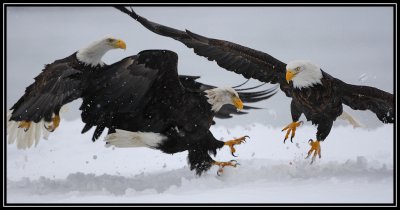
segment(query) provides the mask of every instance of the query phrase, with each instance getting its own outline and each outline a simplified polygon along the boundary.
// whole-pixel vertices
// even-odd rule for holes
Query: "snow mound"
[[[184,188],[184,185],[196,185],[196,183],[202,182],[210,188],[223,188],[228,183],[243,184],[263,180],[268,182],[285,181],[296,179],[300,181],[319,179],[344,179],[364,178],[370,181],[375,181],[384,179],[391,176],[394,172],[384,164],[379,167],[375,166],[371,167],[365,157],[357,157],[357,160],[348,160],[343,163],[332,161],[325,164],[317,165],[309,165],[303,162],[299,163],[277,163],[273,160],[243,160],[240,167],[236,169],[227,169],[225,173],[220,177],[210,174],[203,177],[196,176],[184,166],[184,168],[160,173],[147,174],[143,173],[130,177],[106,174],[100,175],[96,175],[93,173],[87,174],[80,172],[69,174],[66,179],[54,179],[43,177],[32,181],[28,178],[24,178],[19,181],[8,181],[8,190],[27,190],[33,194],[41,194],[66,193],[72,191],[88,192],[105,191],[117,195],[125,194],[127,190],[143,191],[147,189],[153,189],[158,193],[162,193],[171,188]],[[206,183],[211,180],[218,180],[217,183],[212,181],[208,184]]]
[[[334,202],[347,203],[393,203],[393,125],[386,125],[374,130],[354,129],[349,127],[335,127],[326,141],[322,143],[322,158],[311,165],[309,159],[305,159],[306,152],[309,148],[307,142],[315,133],[315,126],[304,126],[298,129],[294,142],[283,144],[283,134],[280,129],[258,124],[232,128],[215,127],[211,130],[216,137],[227,140],[247,134],[252,138],[245,144],[237,146],[238,161],[240,165],[236,168],[226,168],[221,176],[217,176],[215,167],[200,177],[188,169],[186,161],[186,152],[170,155],[146,148],[106,148],[103,141],[92,143],[89,134],[79,134],[82,123],[78,121],[64,121],[62,125],[50,138],[31,150],[19,150],[13,145],[7,146],[7,203],[64,203],[68,202],[79,203],[330,203]],[[227,161],[233,159],[227,148],[222,148],[214,159],[220,161]]]

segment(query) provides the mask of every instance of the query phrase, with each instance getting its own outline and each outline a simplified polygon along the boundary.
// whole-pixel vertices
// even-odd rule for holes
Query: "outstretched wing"
[[[80,78],[82,72],[73,68],[67,63],[55,63],[46,66],[42,73],[37,76],[34,83],[27,87],[25,93],[10,110],[13,110],[12,115],[10,119],[16,121],[32,121],[36,123],[43,119],[46,121],[51,121],[53,113],[59,114],[58,113],[62,105],[71,102],[71,101],[80,97],[82,92],[82,84]]]
[[[190,48],[194,49],[195,53],[206,58],[211,61],[216,61],[219,66],[242,75],[247,78],[253,78],[260,81],[274,84],[279,82],[281,90],[288,96],[291,97],[292,87],[285,81],[286,64],[266,53],[249,48],[229,41],[214,39],[199,35],[189,31],[182,31],[156,23],[150,21],[136,14],[133,10],[129,10],[121,6],[115,7],[130,16],[140,23],[149,30],[160,35],[172,38],[181,42]],[[356,86],[343,83],[341,90],[343,103],[355,109],[365,110],[368,109],[376,113],[379,119],[384,122],[394,122],[393,99],[393,95],[372,87]]]
[[[151,31],[160,35],[172,38],[181,42],[190,48],[193,48],[195,53],[206,58],[211,61],[216,61],[219,66],[242,75],[246,78],[253,78],[262,82],[273,83],[271,84],[279,83],[282,91],[284,91],[287,96],[291,96],[291,89],[285,80],[286,64],[278,60],[266,53],[259,51],[234,43],[226,41],[204,37],[186,30],[187,31],[182,31],[159,24],[150,21],[136,14],[133,10],[129,10],[122,6],[116,6],[116,8],[132,17],[139,22],[145,27]]]
[[[92,141],[96,140],[101,134],[106,127],[110,128],[114,126],[116,121],[118,121],[118,116],[125,116],[129,114],[130,117],[133,117],[143,109],[151,99],[156,92],[151,88],[154,84],[167,82],[171,84],[168,88],[172,88],[171,92],[178,92],[180,88],[177,72],[177,56],[174,52],[163,50],[149,50],[140,52],[137,56],[128,57],[110,66],[95,78],[91,89],[83,98],[84,100],[81,106],[82,114],[82,120],[86,124],[81,133],[88,131],[91,127],[96,126]]]
[[[35,82],[26,88],[24,95],[12,106],[8,115],[7,132],[9,144],[16,142],[18,148],[23,149],[31,147],[33,143],[37,144],[39,141],[42,134],[46,137],[48,135],[48,131],[44,130],[45,122],[51,122],[53,115],[58,115],[62,106],[80,97],[81,97],[83,84],[81,78],[83,73],[76,69],[72,68],[67,58],[45,66],[44,70],[35,78]]]
[[[394,123],[394,99],[393,94],[391,94],[376,88],[367,86],[360,86],[348,84],[341,81],[337,79],[335,79],[338,95],[339,93],[343,103],[356,110],[369,110],[375,113],[379,119],[384,123]]]
[[[276,94],[277,86],[260,91],[247,91],[252,90],[258,88],[264,84],[259,85],[252,87],[239,89],[239,87],[243,86],[247,81],[237,86],[236,85],[234,89],[238,92],[240,98],[245,104],[249,103],[253,103],[268,99]],[[195,81],[201,77],[198,76],[179,75],[180,83],[187,89],[197,92],[202,92],[206,90],[212,89],[217,87],[210,85]],[[246,114],[249,112],[243,111],[237,111],[237,109],[234,105],[228,104],[224,104],[214,117],[224,119],[230,118],[234,115],[239,115]],[[261,108],[245,105],[244,104],[243,110],[259,109]]]

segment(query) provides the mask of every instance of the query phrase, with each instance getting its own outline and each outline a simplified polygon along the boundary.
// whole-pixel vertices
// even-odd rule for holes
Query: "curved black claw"
[[[244,135],[246,136],[242,136],[244,137],[243,142],[246,142],[246,138],[250,138],[249,139],[251,138],[247,135]]]
[[[247,135],[244,136],[237,139],[226,142],[225,141],[225,145],[229,145],[231,150],[231,155],[235,157],[239,157],[233,153],[237,150],[234,149],[234,145],[238,145],[239,144],[244,143],[246,142],[246,138],[250,138],[249,139],[251,138]]]
[[[241,165],[235,160],[230,160],[231,163],[235,165],[231,165],[234,167],[239,166],[237,165]]]
[[[229,162],[234,165],[231,166],[236,167],[237,165],[241,165],[239,163],[238,164],[236,160],[230,160]]]
[[[294,136],[293,137],[292,135],[290,140],[292,144],[293,142],[293,140]],[[288,138],[285,138],[284,141],[284,145],[285,143]],[[283,131],[283,130],[282,129],[282,131]]]
[[[44,124],[45,129],[50,132],[52,132],[56,129],[50,129],[50,126],[48,127]]]

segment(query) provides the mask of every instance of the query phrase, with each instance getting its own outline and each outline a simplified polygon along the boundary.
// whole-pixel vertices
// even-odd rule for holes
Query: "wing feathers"
[[[108,67],[100,76],[97,80],[101,81],[95,89],[92,94],[85,96],[81,107],[82,113],[82,120],[87,124],[81,132],[85,132],[93,126],[97,126],[92,139],[95,140],[99,137],[106,127],[110,128],[122,126],[117,123],[126,124],[125,119],[129,114],[129,118],[134,117],[142,112],[143,109],[147,107],[150,100],[162,91],[168,91],[178,95],[181,90],[180,83],[178,79],[177,68],[177,56],[175,52],[164,50],[147,50],[141,52],[136,56],[132,56],[124,59]],[[168,86],[168,90],[163,88]]]
[[[339,85],[339,89],[343,103],[356,110],[369,110],[375,113],[380,120],[384,123],[394,123],[394,99],[393,94],[391,94],[373,87],[352,85],[343,82]]]
[[[65,63],[61,64],[52,64],[46,65],[46,69],[44,69],[42,73],[37,76],[34,83],[27,88],[24,95],[19,100],[12,108],[13,112],[10,119],[16,121],[20,121],[24,120],[29,121],[38,122],[44,118],[46,121],[50,121],[53,113],[58,112],[62,105],[70,102],[75,99],[79,98],[81,94],[81,81],[78,77],[83,73],[73,68],[68,64]]]
[[[263,82],[268,82],[273,84],[280,83],[282,90],[286,91],[290,90],[285,80],[286,64],[276,59],[270,55],[232,42],[208,38],[192,32],[188,30],[182,31],[175,29],[156,23],[150,21],[136,14],[133,10],[129,10],[121,6],[117,6],[116,8],[132,17],[139,22],[145,27],[151,31],[160,35],[172,38],[181,42],[190,48],[193,48],[195,53],[206,58],[211,61],[216,61],[218,65],[230,71],[233,71],[244,76],[246,78],[252,78],[257,79]],[[288,92],[287,95],[291,95]]]

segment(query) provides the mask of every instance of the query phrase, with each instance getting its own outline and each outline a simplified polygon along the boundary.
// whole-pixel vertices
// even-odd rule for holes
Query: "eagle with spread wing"
[[[60,111],[62,106],[84,96],[91,85],[92,77],[110,66],[106,64],[100,59],[110,50],[115,49],[126,49],[126,44],[123,40],[107,37],[94,42],[65,58],[57,60],[50,64],[47,64],[42,71],[35,79],[34,83],[27,87],[23,95],[10,109],[8,113],[7,130],[7,137],[10,144],[16,142],[18,148],[23,149],[31,147],[35,143],[36,146],[42,136],[46,138],[50,132],[52,132],[60,125]]]
[[[118,48],[125,49],[126,45],[124,41],[112,38],[106,38],[95,42],[71,55],[45,66],[44,70],[35,78],[35,82],[27,88],[24,95],[13,105],[8,116],[7,133],[9,143],[16,143],[18,148],[23,149],[30,148],[33,144],[37,145],[42,136],[49,132],[53,132],[60,124],[60,111],[62,106],[78,98],[82,98],[81,117],[85,125],[82,131],[84,133],[95,127],[92,139],[95,142],[107,127],[109,132],[106,138],[106,145],[120,147],[147,147],[171,154],[188,150],[188,159],[191,170],[195,170],[197,174],[201,174],[215,165],[219,166],[218,174],[227,166],[236,166],[236,161],[221,162],[215,161],[209,155],[216,154],[216,150],[228,145],[233,156],[236,150],[234,146],[242,143],[246,140],[247,136],[242,137],[225,142],[217,140],[209,130],[214,123],[214,117],[229,118],[236,114],[245,114],[244,110],[256,109],[258,108],[242,104],[256,102],[267,99],[274,95],[277,87],[273,87],[265,90],[249,92],[259,86],[234,90],[232,87],[217,87],[196,81],[199,77],[178,74],[177,66],[178,62],[178,55],[174,52],[166,50],[145,50],[110,65],[105,64],[101,59],[107,51]],[[235,87],[240,87],[244,84]]]
[[[242,137],[225,142],[216,139],[209,129],[214,123],[213,118],[219,115],[225,118],[244,108],[243,102],[240,98],[242,95],[245,102],[254,102],[267,99],[276,93],[276,87],[261,91],[239,93],[231,87],[215,87],[195,81],[197,77],[187,76],[179,76],[177,69],[178,57],[176,53],[168,50],[145,50],[134,56],[127,57],[99,74],[99,78],[94,78],[97,84],[90,94],[84,97],[81,107],[82,113],[82,120],[86,124],[82,131],[83,133],[96,126],[93,136],[93,140],[97,139],[105,128],[109,129],[106,138],[106,146],[125,147],[146,147],[160,150],[165,153],[171,154],[179,152],[188,151],[188,160],[191,170],[195,170],[199,175],[208,170],[214,165],[219,166],[218,174],[222,172],[225,166],[236,166],[236,161],[221,162],[215,161],[209,155],[216,154],[216,150],[228,145],[233,156],[236,150],[234,146],[243,143],[247,136]],[[233,111],[229,107],[235,107]]]
[[[183,31],[152,22],[138,15],[134,11],[118,5],[116,8],[127,14],[148,29],[153,32],[163,36],[169,37],[181,42],[188,47],[193,49],[196,54],[205,57],[210,61],[214,61],[221,67],[225,69],[242,75],[246,78],[252,78],[264,82],[274,84],[278,83],[281,89],[287,96],[292,98],[290,107],[292,118],[292,122],[281,131],[287,130],[284,141],[288,138],[291,132],[291,141],[295,135],[296,128],[303,123],[298,120],[303,113],[307,119],[317,126],[316,140],[308,140],[311,148],[308,152],[308,157],[313,154],[311,164],[317,156],[321,157],[321,151],[320,142],[326,139],[330,132],[334,121],[343,113],[342,103],[356,110],[368,110],[373,112],[384,123],[394,123],[394,98],[392,94],[373,87],[348,84],[330,75],[324,71],[317,65],[310,61],[306,60],[298,60],[292,61],[287,64],[277,59],[266,53],[249,48],[232,42],[210,38],[196,34],[187,30]]]

